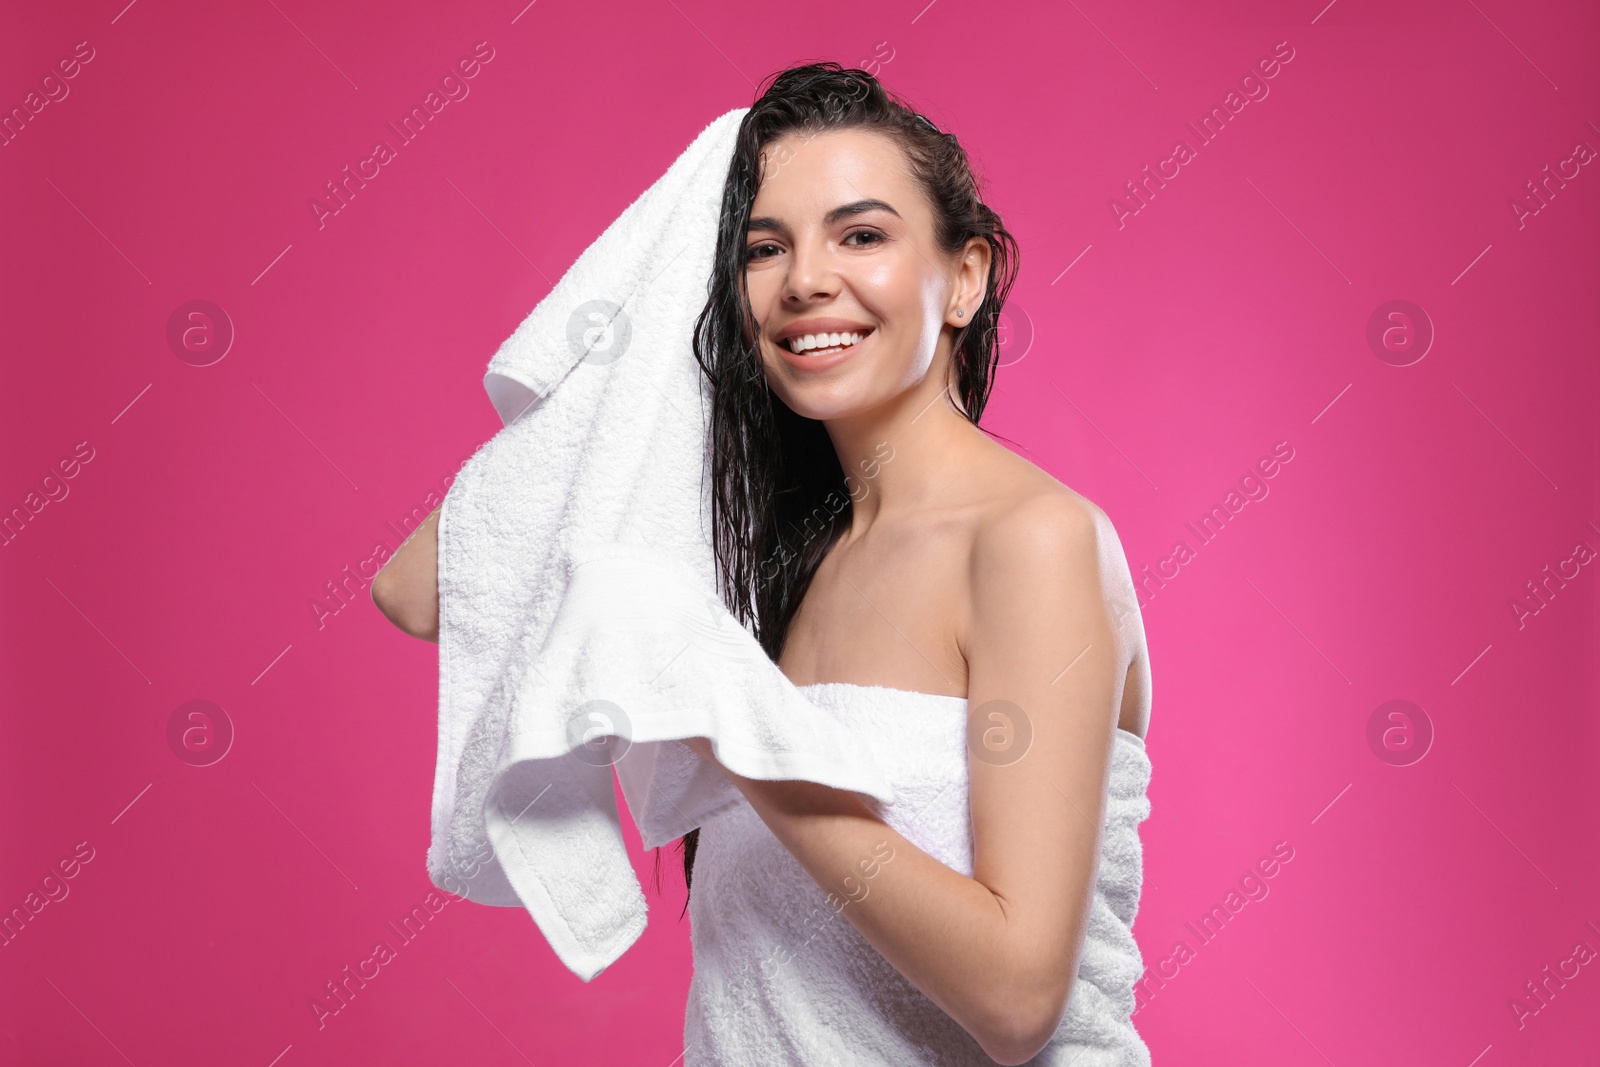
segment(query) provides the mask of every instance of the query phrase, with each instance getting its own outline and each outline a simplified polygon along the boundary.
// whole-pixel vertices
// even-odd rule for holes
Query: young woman
[[[715,543],[723,600],[754,632],[781,670],[813,699],[843,703],[895,783],[897,802],[882,812],[861,796],[808,782],[733,779],[744,799],[683,839],[695,963],[685,1027],[686,1064],[1149,1064],[1149,1053],[1130,1021],[1141,958],[1130,934],[1140,881],[1136,829],[1149,768],[1142,748],[1150,711],[1150,666],[1133,583],[1115,529],[1100,508],[992,439],[978,425],[993,380],[999,313],[1016,271],[1015,243],[980,195],[964,150],[863,72],[824,62],[783,70],[745,116],[728,177],[709,300],[696,325],[695,352],[711,384]],[[407,631],[437,640],[431,520],[373,583],[378,605]],[[1133,786],[1117,819],[1119,861],[1108,875],[1101,862],[1117,760]],[[684,742],[715,763],[709,741]]]

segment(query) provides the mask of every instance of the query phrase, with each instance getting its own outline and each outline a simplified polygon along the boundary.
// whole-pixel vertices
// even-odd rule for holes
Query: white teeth
[[[867,334],[860,332],[845,332],[843,333],[821,333],[788,338],[785,342],[791,350],[797,354],[813,349],[847,346],[859,343]]]

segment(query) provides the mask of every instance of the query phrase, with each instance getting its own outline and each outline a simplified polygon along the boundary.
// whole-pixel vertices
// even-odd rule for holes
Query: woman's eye
[[[748,259],[753,261],[769,258],[773,255],[781,253],[782,248],[771,241],[749,246],[747,253]],[[885,236],[875,231],[867,230],[858,230],[846,235],[843,241],[848,245],[854,238],[868,238],[865,242],[855,244],[854,247],[869,247],[874,244],[882,243],[886,240]]]

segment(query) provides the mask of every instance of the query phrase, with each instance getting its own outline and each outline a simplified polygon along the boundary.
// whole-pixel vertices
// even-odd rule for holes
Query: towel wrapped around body
[[[683,1067],[901,1067],[985,1067],[994,1063],[970,1034],[886,960],[843,914],[844,904],[824,892],[743,797],[712,815],[702,827],[689,906],[695,966],[686,1009]],[[1139,825],[1151,813],[1147,790],[1152,770],[1142,738],[1118,728],[1113,741],[1099,859],[1076,978],[1058,1029],[1028,1067],[1150,1067],[1150,1053],[1132,1020],[1144,960],[1132,932],[1144,877]],[[914,845],[963,875],[974,872],[965,698],[831,682],[801,687],[809,698],[848,719],[859,742],[878,753],[897,796],[876,813]],[[873,851],[876,863],[894,863],[893,847]]]

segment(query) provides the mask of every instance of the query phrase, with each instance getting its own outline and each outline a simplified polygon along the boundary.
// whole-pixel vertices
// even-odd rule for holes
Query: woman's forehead
[[[888,136],[852,129],[781,137],[763,147],[763,175],[752,209],[752,216],[771,216],[790,223],[818,217],[846,203],[875,199],[891,205],[903,218],[913,206],[907,202],[915,189],[897,145]]]

